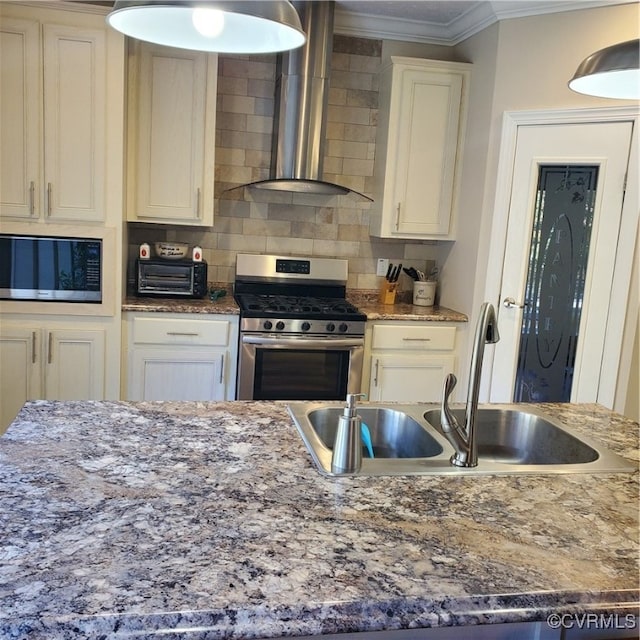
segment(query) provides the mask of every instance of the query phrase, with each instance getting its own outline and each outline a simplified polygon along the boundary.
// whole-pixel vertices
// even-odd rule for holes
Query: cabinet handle
[[[37,360],[36,352],[37,342],[36,333],[34,330],[32,333],[32,356],[31,358],[32,364],[35,364]]]
[[[196,204],[195,209],[196,217],[200,219],[200,206],[201,192],[200,188],[197,188],[196,193]]]
[[[33,217],[35,213],[35,185],[34,181],[31,181],[29,187],[29,217]]]
[[[52,185],[49,181],[47,184],[47,217],[51,217],[52,203]]]
[[[429,342],[432,340],[429,338],[419,338],[403,337],[402,339],[403,341],[414,342]]]
[[[195,337],[199,336],[199,333],[195,332],[167,332],[168,337],[169,336],[190,336]]]
[[[398,202],[396,212],[396,216],[395,227],[397,231],[399,229],[399,225],[401,208],[401,202]]]
[[[375,367],[374,380],[374,386],[378,387],[378,383],[379,363],[379,359],[376,359]]]
[[[52,332],[48,332],[48,350],[47,360],[48,364],[52,364],[53,354],[53,337]]]
[[[225,358],[223,353],[221,357],[220,378],[219,379],[220,384],[223,384],[224,374],[224,370]]]

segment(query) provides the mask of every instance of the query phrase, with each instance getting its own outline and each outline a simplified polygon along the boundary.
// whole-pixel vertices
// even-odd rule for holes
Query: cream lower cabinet
[[[105,357],[106,331],[99,328],[79,328],[71,324],[44,324],[3,321],[0,330],[0,432],[4,430],[13,419],[25,401],[36,399],[59,400],[99,400],[104,398],[105,380]]]
[[[442,383],[448,373],[455,372],[456,362],[455,348],[456,326],[446,325],[406,321],[408,322],[390,322],[368,323],[367,332],[365,362],[369,362],[368,383],[365,375],[363,387],[370,401],[405,402],[436,402],[441,399]]]
[[[192,314],[127,313],[126,317],[127,351],[126,395],[129,400],[231,400],[235,398],[235,385],[238,327],[238,316],[208,316],[199,319]]]

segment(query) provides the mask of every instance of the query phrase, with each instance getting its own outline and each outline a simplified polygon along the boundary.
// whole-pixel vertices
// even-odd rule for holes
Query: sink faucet
[[[492,304],[485,302],[482,306],[476,329],[472,353],[464,424],[461,426],[449,407],[449,397],[457,382],[456,376],[450,372],[445,379],[443,389],[443,396],[440,419],[443,432],[455,450],[450,460],[453,465],[463,467],[475,467],[478,463],[476,433],[475,427],[482,366],[485,344],[499,342],[499,336],[495,309]]]

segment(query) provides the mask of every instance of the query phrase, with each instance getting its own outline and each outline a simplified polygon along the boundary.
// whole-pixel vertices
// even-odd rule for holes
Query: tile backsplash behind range
[[[381,257],[425,269],[425,260],[436,257],[432,243],[409,243],[371,238],[369,234],[368,203],[354,196],[324,196],[271,192],[246,189],[227,190],[233,187],[269,177],[274,100],[276,56],[220,56],[216,126],[215,215],[213,228],[201,228],[129,223],[130,256],[135,258],[138,243],[168,240],[201,245],[209,266],[209,280],[219,282],[233,282],[236,253],[266,253],[348,258],[349,262],[349,288],[374,289],[379,285],[375,272],[377,258]],[[381,61],[382,40],[336,36],[334,41],[326,131],[324,178],[369,195],[372,191],[378,99],[378,73]]]

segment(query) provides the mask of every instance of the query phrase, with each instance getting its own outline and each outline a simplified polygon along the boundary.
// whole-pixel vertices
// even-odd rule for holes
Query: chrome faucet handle
[[[443,398],[440,417],[442,431],[456,452],[450,458],[451,465],[463,467],[471,466],[468,461],[470,456],[470,437],[467,431],[468,426],[465,419],[465,426],[461,426],[449,407],[448,399],[456,384],[457,380],[454,374],[448,374],[444,381],[443,390]]]
[[[442,396],[441,417],[440,415],[442,429],[446,432],[450,432],[454,430],[460,431],[460,427],[457,420],[451,411],[449,405],[449,398],[457,383],[457,378],[453,373],[449,373],[444,380]]]

